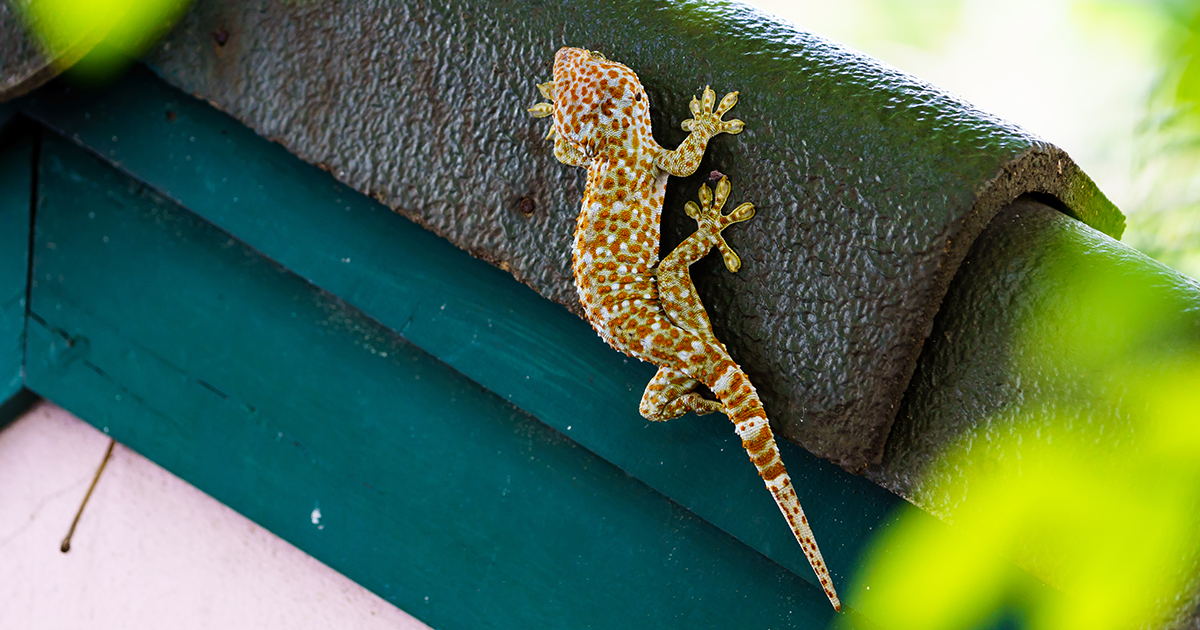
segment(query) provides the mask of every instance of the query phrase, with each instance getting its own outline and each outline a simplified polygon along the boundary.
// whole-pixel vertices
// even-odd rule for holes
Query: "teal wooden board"
[[[28,379],[34,389],[402,608],[438,628],[823,627],[833,613],[819,590],[373,321],[208,223],[62,140],[47,136],[42,147]]]
[[[107,91],[83,97],[44,90],[22,104],[25,112],[230,233],[302,277],[342,299],[492,391],[811,582],[816,578],[725,419],[689,416],[664,424],[650,424],[637,414],[638,400],[654,369],[610,350],[587,324],[514,280],[511,276],[471,256],[257,136],[227,116],[167,86],[141,67]],[[860,552],[891,510],[904,502],[867,480],[852,475],[785,442],[782,453],[838,586],[860,567]]]
[[[18,418],[33,406],[40,398],[27,388],[23,388],[10,397],[6,400],[0,400],[0,429],[2,429],[10,423]]]
[[[28,248],[29,241],[34,137],[26,136],[7,147],[0,147],[0,404],[16,395],[23,387],[23,374]],[[0,127],[4,117],[0,112]]]
[[[0,144],[6,144],[4,138],[9,130],[8,126],[19,113],[19,108],[15,102],[9,101],[10,102],[0,103]],[[7,148],[6,146],[0,148],[0,149]]]

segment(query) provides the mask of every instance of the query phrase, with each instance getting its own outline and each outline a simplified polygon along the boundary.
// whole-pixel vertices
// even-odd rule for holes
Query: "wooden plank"
[[[29,364],[30,386],[321,560],[435,627],[824,627],[832,613],[819,590],[495,395],[389,330],[204,221],[60,139],[47,137],[42,148]]]
[[[28,134],[7,147],[0,147],[0,404],[21,392],[24,382],[23,374],[27,271],[32,182],[32,163],[35,139]],[[6,117],[0,111],[0,128]]]
[[[811,582],[815,576],[724,418],[688,416],[665,424],[649,424],[637,414],[638,400],[654,369],[612,351],[579,319],[520,284],[508,274],[470,256],[254,134],[229,117],[169,87],[140,67],[110,90],[85,97],[44,91],[25,103],[26,112],[230,233],[304,278],[343,299],[446,363]],[[838,586],[860,567],[860,553],[890,511],[904,503],[897,497],[790,444],[780,446]]]

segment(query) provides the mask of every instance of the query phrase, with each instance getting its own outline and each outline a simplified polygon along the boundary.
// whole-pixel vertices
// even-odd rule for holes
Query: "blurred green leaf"
[[[956,443],[934,464],[944,482],[928,492],[953,499],[946,517],[956,531],[948,536],[921,519],[903,518],[875,542],[864,574],[857,576],[847,601],[886,628],[972,628],[1015,607],[1028,628],[1105,630],[1157,624],[1177,612],[1174,607],[1200,561],[1200,397],[1200,358],[1179,351],[1181,335],[1195,334],[1195,325],[1156,277],[1096,271],[1080,261],[1063,262],[1052,275],[1079,288],[1073,299],[1053,302],[1030,318],[1040,324],[1028,338],[1018,339],[1016,356],[1049,358],[1056,376],[1072,386],[1032,394],[1011,414],[985,421],[1012,425],[993,440]],[[1060,590],[1061,594],[1024,590],[1009,561]]]
[[[140,57],[149,45],[163,36],[184,13],[191,0],[18,0],[15,6],[32,32],[37,36],[43,47],[62,71],[73,68],[75,77],[88,81],[102,81],[123,70],[125,66]]]

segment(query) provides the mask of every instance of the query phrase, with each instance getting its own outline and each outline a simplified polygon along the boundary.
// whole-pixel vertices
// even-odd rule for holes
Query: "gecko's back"
[[[584,50],[564,48],[554,58],[554,131],[561,140],[587,158],[588,180],[578,219],[573,250],[573,268],[580,300],[591,323],[608,343],[627,353],[636,353],[622,322],[612,321],[622,313],[659,308],[649,271],[657,263],[661,213],[667,177],[654,166],[655,150],[662,150],[653,142],[647,96],[635,73],[625,66]]]

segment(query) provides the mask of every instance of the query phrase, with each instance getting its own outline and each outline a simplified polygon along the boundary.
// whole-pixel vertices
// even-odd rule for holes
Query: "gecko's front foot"
[[[727,268],[733,273],[740,269],[740,259],[721,235],[721,231],[734,223],[743,222],[753,217],[755,213],[754,205],[745,202],[728,214],[721,214],[731,188],[728,178],[722,177],[716,187],[715,193],[704,184],[699,191],[700,205],[690,200],[685,205],[685,212],[698,222],[698,231],[712,237],[721,253]]]
[[[736,134],[741,132],[745,125],[739,118],[723,122],[720,118],[738,102],[738,91],[730,92],[724,96],[714,111],[715,92],[706,85],[701,101],[694,97],[690,103],[690,109],[694,118],[683,121],[681,125],[683,129],[690,132],[698,130],[706,134],[710,138],[720,133]]]

